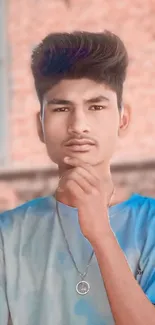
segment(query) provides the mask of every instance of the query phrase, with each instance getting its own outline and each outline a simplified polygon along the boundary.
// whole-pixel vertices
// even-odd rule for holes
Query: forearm
[[[93,244],[94,249],[98,262],[103,279],[106,290],[113,315],[116,325],[144,325],[148,324],[151,325],[155,325],[155,308],[148,299],[135,279],[129,267],[126,259],[123,252],[120,247],[112,231],[109,235],[101,240],[101,238],[94,243]]]

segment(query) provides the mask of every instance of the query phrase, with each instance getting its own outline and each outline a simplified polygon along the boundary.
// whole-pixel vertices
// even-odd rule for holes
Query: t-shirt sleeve
[[[6,286],[5,269],[4,256],[2,240],[1,233],[0,231],[0,325],[7,325],[8,323],[8,309],[6,293]]]
[[[155,251],[154,254],[149,258],[142,277],[143,285],[143,290],[147,297],[150,301],[151,303],[155,305]],[[154,258],[154,263],[152,259],[152,258]]]
[[[141,271],[141,274],[137,276],[138,281],[144,292],[151,303],[155,305],[155,214],[153,217],[149,217],[149,218],[145,224],[145,229],[143,233],[141,230],[141,238],[138,240],[142,242],[143,237],[144,235],[144,239],[142,247],[142,252],[141,257],[139,263],[139,267]]]

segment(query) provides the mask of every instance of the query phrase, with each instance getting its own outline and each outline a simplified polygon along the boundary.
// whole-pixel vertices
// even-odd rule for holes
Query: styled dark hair
[[[43,97],[46,91],[47,91],[54,85],[63,79],[76,79],[87,78],[95,81],[101,83],[103,82],[116,92],[117,98],[118,108],[121,109],[122,103],[123,84],[125,80],[128,63],[128,55],[125,46],[118,36],[108,31],[97,33],[76,31],[71,33],[51,33],[34,49],[31,58],[31,68],[34,79],[36,91],[41,105],[42,106]]]

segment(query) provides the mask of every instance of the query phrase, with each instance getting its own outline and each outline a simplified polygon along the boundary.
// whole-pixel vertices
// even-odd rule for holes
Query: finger
[[[87,170],[91,172],[91,174],[95,176],[98,180],[98,178],[97,174],[94,168],[89,164],[77,158],[73,157],[66,157],[64,158],[64,162],[65,162],[70,165],[74,167],[78,167],[80,166]]]
[[[63,184],[64,181],[65,183],[66,176],[67,178],[69,174],[69,178],[70,176],[71,178],[74,173],[78,173],[79,175],[83,176],[83,177],[90,185],[95,187],[95,188],[99,186],[100,185],[100,181],[96,176],[96,175],[94,176],[91,172],[91,170],[86,169],[80,166],[74,168],[73,169],[68,171],[62,176],[61,177],[59,183],[59,184]]]
[[[97,186],[98,188],[99,183],[97,178],[92,175],[92,174],[89,170],[85,169],[84,168],[80,166],[81,167],[76,167],[73,171],[73,173],[76,173],[85,179],[85,182],[86,180],[89,184],[90,185],[96,188]]]
[[[76,205],[78,200],[80,199],[81,203],[83,198],[84,200],[84,192],[81,187],[77,184],[77,182],[71,179],[69,180],[68,181],[67,186],[67,190],[70,194],[72,198],[73,203]]]
[[[91,185],[85,177],[79,173],[77,172],[75,172],[71,174],[64,178],[63,177],[63,181],[59,187],[60,191],[69,190],[72,194],[72,189],[71,182],[73,181],[82,191],[88,194],[92,193],[94,191],[95,187]]]

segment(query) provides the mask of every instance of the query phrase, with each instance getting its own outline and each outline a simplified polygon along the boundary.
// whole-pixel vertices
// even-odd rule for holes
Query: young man
[[[115,35],[109,32],[99,33],[76,32],[52,34],[48,35],[34,51],[32,57],[32,70],[41,107],[37,120],[39,138],[45,143],[49,157],[58,164],[60,180],[54,196],[36,199],[1,215],[0,220],[1,237],[0,246],[0,325],[7,325],[9,311],[14,325],[112,325],[155,325],[155,247],[155,200],[135,194],[116,203],[117,188],[114,195],[114,187],[110,171],[110,160],[115,150],[118,138],[125,134],[129,121],[129,112],[122,106],[122,94],[128,61],[127,52],[121,40]]]

